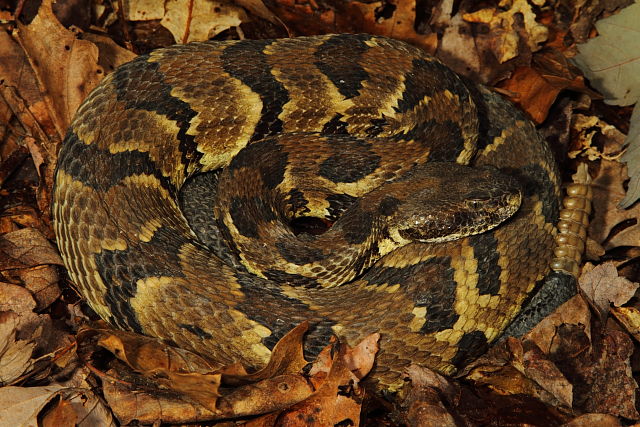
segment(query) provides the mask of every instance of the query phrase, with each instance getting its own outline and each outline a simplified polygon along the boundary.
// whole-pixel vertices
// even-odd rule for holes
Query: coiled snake
[[[423,51],[398,41],[367,35],[331,35],[294,39],[197,43],[156,50],[119,68],[104,79],[78,110],[60,152],[54,192],[54,224],[59,247],[70,275],[95,311],[113,326],[155,336],[223,363],[240,362],[256,367],[265,363],[276,340],[302,321],[309,320],[313,326],[305,341],[312,354],[334,333],[352,343],[373,332],[381,332],[381,349],[372,375],[387,386],[398,386],[403,368],[414,362],[448,373],[483,351],[505,329],[549,270],[559,206],[559,181],[551,153],[530,122],[499,96],[460,77]],[[206,191],[194,183],[195,203],[185,202],[185,182],[209,176],[215,187]],[[298,232],[295,224],[317,216],[321,231]],[[209,232],[191,231],[202,216],[209,216]],[[208,205],[207,212],[188,213]]]

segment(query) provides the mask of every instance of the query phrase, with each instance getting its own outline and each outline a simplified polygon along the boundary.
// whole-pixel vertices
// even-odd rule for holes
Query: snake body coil
[[[372,375],[391,388],[401,383],[401,369],[414,362],[448,373],[480,353],[505,329],[549,270],[558,212],[559,185],[553,157],[531,123],[499,96],[460,77],[424,52],[398,41],[367,35],[331,35],[294,39],[197,43],[157,50],[124,65],[105,78],[79,109],[60,152],[54,192],[54,224],[59,246],[70,275],[96,312],[114,326],[157,337],[223,363],[242,362],[255,368],[265,363],[274,344],[290,329],[306,319],[313,325],[306,341],[311,352],[326,344],[329,334],[337,334],[353,344],[372,332],[382,332],[381,349]],[[452,181],[459,177],[469,191],[476,179],[463,176],[468,169],[455,163],[511,176],[522,190],[522,203],[517,213],[495,229],[478,234],[452,232],[458,240],[430,243],[407,224],[428,214],[405,215],[394,229],[377,219],[397,217],[401,206],[410,205],[416,193],[407,177],[420,168],[443,167],[447,171],[424,179],[427,191],[456,193]],[[181,210],[181,189],[192,176],[215,171],[218,187],[212,243],[201,242]],[[321,216],[334,225],[322,236],[287,234],[273,224],[308,216]],[[437,198],[434,212],[445,211],[448,200]],[[371,182],[388,186],[393,194],[371,189]],[[336,255],[345,244],[360,254]],[[314,173],[313,179],[299,173],[302,164]],[[487,198],[477,190],[470,196],[481,201]],[[257,166],[254,161],[266,156],[270,159]]]

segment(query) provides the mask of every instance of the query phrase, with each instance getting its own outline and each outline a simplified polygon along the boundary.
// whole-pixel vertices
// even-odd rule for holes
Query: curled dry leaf
[[[104,395],[109,407],[117,417],[121,425],[129,425],[135,421],[143,425],[163,422],[169,424],[179,424],[214,419],[216,415],[198,403],[183,399],[175,393],[165,390],[144,391],[139,388],[126,383],[106,379],[103,383]],[[106,373],[114,378],[118,375],[113,370]]]
[[[635,293],[639,285],[619,276],[615,265],[611,262],[606,262],[595,267],[590,263],[586,264],[578,281],[580,288],[587,297],[589,301],[603,318],[608,315],[611,303],[618,308],[628,301]]]

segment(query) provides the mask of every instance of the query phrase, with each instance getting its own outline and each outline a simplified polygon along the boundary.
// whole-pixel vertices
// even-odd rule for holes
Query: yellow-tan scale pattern
[[[118,327],[136,330],[197,352],[222,364],[241,362],[256,368],[268,360],[271,345],[266,344],[280,321],[292,326],[304,320],[328,325],[326,329],[354,344],[372,332],[381,332],[381,348],[372,376],[388,388],[402,385],[402,370],[413,362],[447,373],[454,372],[471,337],[491,343],[519,311],[535,284],[548,273],[556,232],[550,215],[559,197],[558,177],[550,152],[531,124],[510,111],[514,108],[482,88],[473,96],[460,92],[465,83],[428,55],[403,43],[379,37],[343,35],[256,42],[233,42],[193,44],[156,51],[135,66],[109,75],[79,109],[64,146],[55,180],[54,225],[59,247],[71,278],[99,315]],[[455,127],[461,142],[450,161],[525,170],[531,165],[548,188],[524,201],[516,216],[489,234],[496,247],[484,247],[471,237],[441,244],[412,243],[386,255],[372,267],[378,271],[405,271],[414,267],[417,273],[406,282],[356,280],[332,289],[309,289],[288,284],[274,284],[233,270],[197,241],[176,201],[177,192],[191,174],[224,168],[256,136],[257,128],[279,128],[285,135],[321,134],[333,119],[351,137],[397,138],[398,151],[378,149],[383,162],[366,180],[379,181],[429,160],[434,152],[447,153],[448,138],[437,132],[438,141],[421,141],[411,132],[430,122],[438,129]],[[344,51],[340,60],[360,69],[363,77],[355,83],[336,80],[337,68],[325,70],[318,64],[319,52],[333,45]],[[497,254],[498,281],[495,292],[479,288],[483,250]],[[264,67],[265,88],[227,63],[233,49],[246,47],[246,68]],[[503,131],[491,141],[478,141],[477,101],[488,105],[488,123]],[[447,328],[430,327],[439,305],[419,303],[432,294],[451,300]],[[370,188],[362,182],[346,183],[324,178],[323,184],[337,192],[360,195]],[[293,164],[318,165],[324,157],[302,149],[288,153]],[[287,96],[269,124],[265,119],[275,109],[263,100],[281,98]],[[327,213],[327,201],[312,197],[311,212]],[[297,187],[293,165],[282,173],[287,186]],[[433,73],[417,78],[416,67],[432,67]],[[349,98],[343,94],[348,83],[358,94]],[[254,288],[265,286],[265,298],[255,297]],[[241,235],[231,220],[230,235]],[[426,89],[414,100],[410,91]],[[275,303],[288,301],[295,304],[283,308]],[[120,265],[121,259],[135,262],[133,266]],[[446,283],[451,289],[438,288],[438,283]],[[157,93],[171,101],[156,100]],[[370,137],[375,122],[380,128]],[[426,87],[415,89],[416,80]]]

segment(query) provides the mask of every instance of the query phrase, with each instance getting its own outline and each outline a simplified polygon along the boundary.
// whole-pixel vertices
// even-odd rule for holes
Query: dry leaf
[[[317,392],[307,399],[284,411],[279,418],[278,423],[284,426],[293,426],[300,425],[300,420],[304,420],[305,425],[314,426],[329,426],[342,425],[359,426],[361,405],[364,394],[364,389],[360,388],[357,380],[345,361],[345,356],[348,351],[348,346],[336,342],[330,369],[328,374],[322,369],[312,369],[310,373],[314,372],[324,378]],[[328,347],[322,351],[326,353]]]
[[[18,29],[17,36],[28,57],[39,83],[60,138],[63,138],[74,114],[80,104],[101,79],[104,73],[98,65],[98,49],[93,43],[80,39],[71,31],[62,26],[53,13],[51,7],[51,0],[43,0],[36,16],[29,25],[21,24],[18,20]]]
[[[26,228],[12,232],[0,236],[0,271],[10,269],[31,267],[46,264],[64,265],[57,250],[40,232],[32,228]]]
[[[121,425],[128,425],[136,421],[140,424],[153,424],[157,422],[162,422],[170,424],[180,424],[212,419],[216,415],[198,403],[181,400],[175,393],[164,390],[143,391],[138,388],[122,382],[108,380],[103,382],[103,393],[109,407],[117,417]],[[117,376],[116,372],[110,371],[110,375]]]
[[[436,33],[424,34],[417,33],[415,29],[416,13],[416,4],[415,0],[407,0],[394,3],[388,14],[380,14],[381,7],[380,2],[368,2],[354,1],[349,3],[350,13],[356,16],[362,15],[362,25],[359,31],[399,39],[420,47],[426,51],[433,54],[437,48],[438,39]],[[353,10],[357,9],[357,13]]]
[[[588,338],[591,338],[590,321],[590,312],[587,304],[582,296],[576,295],[563,304],[553,313],[544,319],[531,331],[525,335],[524,339],[533,341],[546,354],[550,354],[553,343],[554,337],[557,337],[559,327],[566,324],[582,326]]]
[[[77,423],[77,416],[70,402],[64,399],[60,398],[54,405],[42,418],[42,427],[74,427]]]
[[[406,418],[412,425],[429,426],[456,426],[455,420],[443,403],[442,398],[445,397],[448,403],[454,401],[459,391],[448,379],[429,369],[415,365],[411,365],[406,371],[408,376],[411,381],[411,386],[403,403],[406,408]]]
[[[104,71],[107,75],[119,66],[132,60],[138,55],[118,45],[110,38],[104,35],[93,33],[82,33],[81,35],[84,40],[87,40],[95,44],[98,48],[99,53],[98,64]]]
[[[491,34],[494,39],[494,53],[499,62],[503,63],[519,55],[518,46],[520,39],[517,29],[516,15],[519,14],[523,17],[524,30],[527,35],[525,42],[533,53],[540,49],[539,44],[547,40],[548,34],[548,29],[543,25],[537,22],[535,14],[527,0],[503,0],[499,3],[501,8],[507,7],[508,9],[504,11],[494,8],[490,8],[482,9],[472,13],[467,13],[463,15],[463,19],[468,22],[484,23],[489,25]]]
[[[13,387],[9,386],[0,388],[0,426],[38,426],[37,417],[40,412],[57,394],[63,387],[59,385],[52,385],[41,387]]]
[[[123,2],[125,19],[128,21],[139,21],[158,20],[163,18],[165,10],[164,7],[164,2],[160,2],[156,0],[127,0]]]
[[[563,425],[563,427],[591,427],[595,426],[602,427],[618,427],[622,426],[618,418],[610,415],[604,414],[585,414],[575,418],[569,422]]]
[[[615,317],[634,338],[638,341],[640,341],[640,310],[634,307],[613,307],[611,311]]]
[[[207,374],[213,372],[216,368],[203,358],[189,351],[166,345],[156,339],[125,331],[101,329],[85,329],[81,332],[89,334],[95,333],[99,334],[98,344],[108,350],[134,370],[149,376],[153,376],[160,373],[167,374],[171,372],[182,373],[196,373]]]
[[[615,265],[611,262],[606,262],[602,264],[594,267],[590,262],[586,264],[578,281],[580,289],[582,290],[597,310],[602,318],[608,315],[610,304],[619,307],[628,301],[633,296],[639,285],[619,276]]]
[[[173,35],[176,43],[185,43],[195,41],[205,41],[232,27],[237,27],[243,22],[248,21],[248,17],[243,9],[226,2],[211,0],[166,0],[165,5],[165,14],[161,21],[161,25],[168,29]]]
[[[5,385],[18,378],[32,366],[31,355],[35,347],[35,343],[24,340],[17,340],[16,336],[19,323],[19,316],[13,312],[0,312],[0,386]]]
[[[508,338],[495,346],[485,355],[473,362],[465,369],[470,372],[464,377],[480,384],[485,385],[501,394],[508,394],[513,395],[522,394],[534,397],[552,406],[564,405],[571,408],[572,398],[572,386],[554,364],[550,361],[546,357],[533,342],[523,342],[514,338]]]

